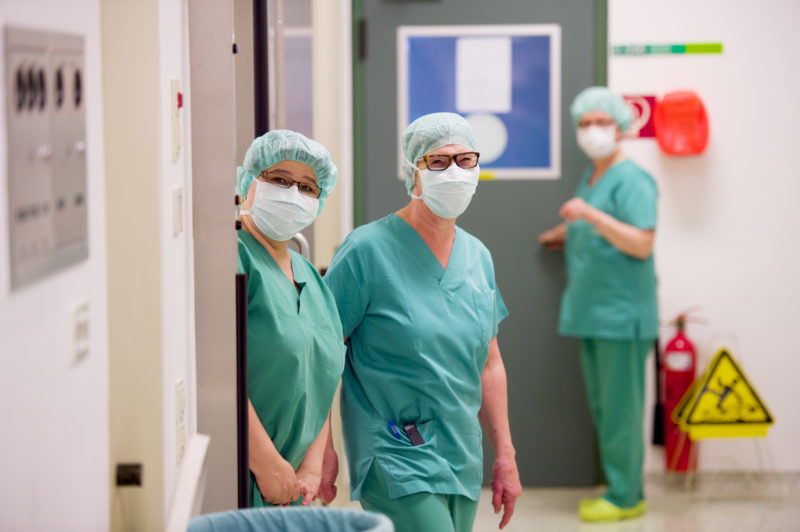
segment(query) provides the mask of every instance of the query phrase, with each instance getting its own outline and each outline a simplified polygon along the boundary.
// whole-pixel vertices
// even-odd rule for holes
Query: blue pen
[[[395,424],[392,420],[388,420],[388,424],[394,436],[398,439],[402,439],[402,437],[399,431],[399,430]]]

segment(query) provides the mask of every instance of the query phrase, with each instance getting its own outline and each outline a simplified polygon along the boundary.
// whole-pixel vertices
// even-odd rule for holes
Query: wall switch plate
[[[90,348],[89,325],[90,318],[89,315],[89,305],[88,301],[82,301],[74,306],[71,313],[72,315],[72,365],[74,366],[81,362],[89,353]]]
[[[179,464],[182,460],[186,447],[186,430],[185,417],[186,397],[183,379],[177,379],[175,386],[175,417],[176,439],[176,463]]]
[[[170,103],[171,127],[172,135],[172,161],[176,162],[180,156],[181,146],[181,133],[180,126],[179,111],[182,106],[182,96],[180,92],[179,83],[177,79],[170,80],[170,88],[171,92]]]
[[[183,198],[183,189],[180,185],[172,188],[172,202],[173,224],[173,236],[178,236],[183,230],[183,218],[184,220],[183,207],[184,203]]]

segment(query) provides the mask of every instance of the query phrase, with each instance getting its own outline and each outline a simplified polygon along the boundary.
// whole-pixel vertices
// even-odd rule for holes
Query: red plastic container
[[[677,91],[666,94],[657,104],[654,111],[654,125],[656,137],[660,147],[663,152],[670,155],[685,156],[701,154],[707,147],[709,135],[709,123],[704,104],[697,94],[691,91]]]

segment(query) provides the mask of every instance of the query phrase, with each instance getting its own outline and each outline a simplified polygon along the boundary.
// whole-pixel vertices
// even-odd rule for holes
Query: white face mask
[[[254,202],[249,210],[241,210],[239,214],[249,214],[260,231],[270,238],[276,241],[287,241],[300,231],[313,223],[319,209],[319,200],[300,193],[295,185],[285,189],[263,181],[257,181]]]
[[[448,168],[442,171],[420,170],[420,178],[422,186],[422,196],[412,195],[412,198],[422,199],[432,212],[441,218],[450,219],[458,217],[466,210],[476,190],[479,179],[479,166],[467,169],[463,169],[452,163]]]
[[[578,145],[590,159],[603,159],[608,157],[613,154],[617,146],[617,142],[616,137],[617,127],[614,125],[604,127],[592,125],[584,128],[578,128],[576,136]]]

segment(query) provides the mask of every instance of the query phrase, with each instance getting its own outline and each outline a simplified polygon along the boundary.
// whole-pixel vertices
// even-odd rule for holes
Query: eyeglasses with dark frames
[[[282,188],[289,188],[294,185],[296,185],[300,193],[313,198],[319,198],[322,190],[320,187],[315,184],[302,182],[291,179],[285,175],[273,172],[264,171],[258,176],[260,180]]]
[[[442,171],[446,169],[451,165],[451,161],[455,161],[456,165],[463,169],[469,169],[475,167],[478,163],[480,152],[465,152],[451,155],[443,154],[439,154],[425,155],[420,159],[424,161],[426,168],[432,171]]]
[[[598,118],[594,120],[585,119],[581,118],[578,123],[578,128],[587,128],[591,126],[608,127],[616,124],[613,118],[607,117],[609,118]]]

